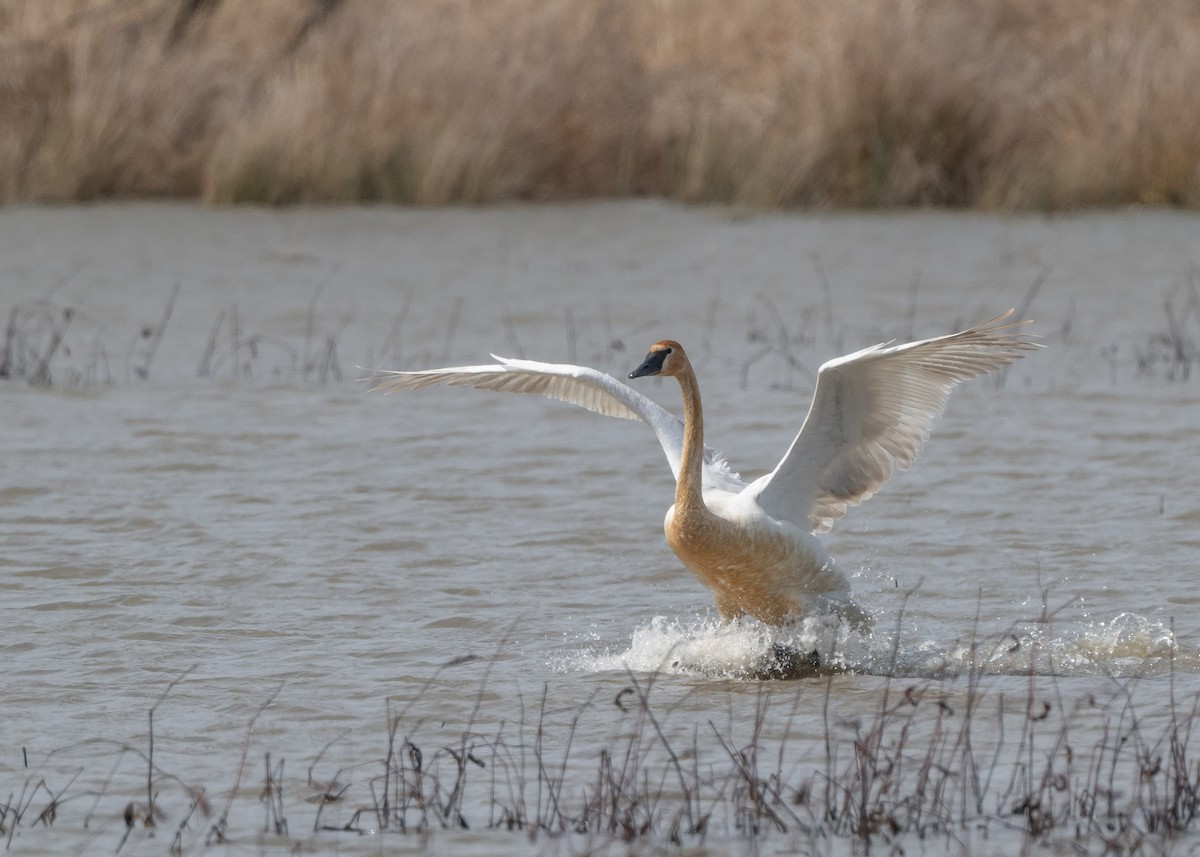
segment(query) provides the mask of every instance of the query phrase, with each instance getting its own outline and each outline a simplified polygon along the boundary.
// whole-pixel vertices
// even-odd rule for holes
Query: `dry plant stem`
[[[269,751],[264,754],[264,767],[265,771],[264,788],[261,798],[266,806],[263,832],[267,833],[273,831],[277,836],[287,836],[287,822],[284,814],[282,785],[284,773],[284,759],[280,760],[277,766],[273,768],[271,764],[271,755]]]
[[[210,332],[205,350],[198,368],[197,374],[201,377],[209,377],[212,371],[212,361],[215,354],[219,334],[224,322],[226,310],[222,307],[218,312]]]
[[[35,386],[49,386],[51,380],[49,367],[65,335],[67,327],[74,316],[74,311],[69,308],[62,311],[61,323],[53,323],[49,342],[44,353],[41,357],[37,367],[30,377],[30,383]]]
[[[155,795],[153,785],[154,765],[153,761],[154,751],[154,714],[173,689],[196,669],[199,664],[193,664],[170,682],[159,697],[148,711],[148,739],[147,762],[146,827],[153,827],[155,823],[155,808],[154,801]]]
[[[1037,275],[1024,295],[1022,299],[1015,317],[1023,319],[1030,318],[1029,313],[1035,300],[1049,276],[1049,269],[1045,269]]]
[[[452,351],[454,339],[457,331],[463,304],[463,297],[456,297],[453,302],[450,317],[445,335],[440,363],[445,364],[449,362]]]
[[[906,341],[912,341],[916,339],[916,323],[920,285],[920,272],[915,272],[910,282],[909,289],[908,325],[906,337]],[[1018,316],[1023,319],[1026,316]]]
[[[964,782],[960,793],[961,799],[960,824],[965,827],[969,816],[968,803],[970,799],[970,812],[976,815],[983,815],[983,794],[981,789],[979,768],[976,762],[971,737],[978,705],[982,697],[981,682],[983,665],[979,660],[979,632],[983,598],[981,586],[977,590],[976,607],[972,625],[969,663],[967,677],[966,705],[953,752],[961,753],[967,766],[964,772]]]
[[[753,751],[757,744],[752,743],[750,751],[735,751],[716,728],[710,720],[709,726],[718,742],[728,756],[741,780],[747,795],[753,804],[753,818],[767,818],[780,833],[788,832],[787,826],[771,806],[772,802],[787,809],[777,791],[758,776],[755,766],[757,758]],[[787,810],[798,823],[800,819]],[[759,833],[756,823],[752,832]],[[756,728],[760,721],[756,721]]]
[[[478,725],[486,709],[477,706],[465,728],[446,745],[422,752],[411,733],[398,748],[397,719],[389,707],[389,753],[403,758],[387,762],[402,783],[393,796],[401,806],[389,815],[377,801],[356,810],[344,824],[314,826],[318,830],[363,830],[361,818],[369,812],[406,832],[465,826],[480,811],[491,826],[557,838],[584,835],[589,849],[612,839],[675,847],[701,844],[723,817],[726,835],[757,844],[765,833],[792,835],[795,845],[830,837],[900,848],[937,837],[957,843],[964,834],[998,825],[1016,833],[1027,849],[1037,844],[1140,853],[1193,826],[1197,817],[1199,768],[1187,756],[1190,734],[1200,716],[1200,695],[1183,711],[1171,692],[1168,724],[1151,736],[1138,710],[1140,675],[1120,681],[1108,702],[1066,704],[1059,681],[1048,687],[1030,675],[1021,705],[998,708],[997,749],[984,782],[971,745],[971,723],[952,724],[953,717],[972,719],[982,712],[983,653],[1005,644],[1003,635],[995,642],[973,642],[966,700],[955,703],[928,684],[882,688],[877,711],[855,725],[852,739],[840,738],[826,699],[826,763],[810,772],[783,774],[794,746],[786,746],[787,730],[777,739],[768,739],[773,705],[787,685],[758,684],[747,738],[739,738],[732,697],[727,725],[706,721],[712,741],[700,742],[696,725],[690,728],[692,759],[684,763],[668,720],[679,708],[652,704],[652,690],[661,677],[628,674],[628,688],[604,711],[620,711],[622,744],[602,746],[593,776],[582,770],[573,745],[584,714],[600,711],[590,701],[555,712],[544,688],[537,713],[521,714],[517,743],[506,741],[504,723],[489,732]],[[0,823],[9,835],[44,797],[35,825],[62,819],[68,788],[53,788],[36,771],[27,778],[20,798],[0,808]],[[284,766],[271,764],[269,753],[265,759],[266,829],[286,837]],[[1101,738],[1088,754],[1087,771],[1079,771],[1077,717],[1101,715]],[[186,790],[191,802],[171,846],[171,853],[183,853],[182,831],[200,804],[195,789]],[[780,741],[774,771],[761,771],[760,764],[772,740]],[[1023,725],[1017,742],[1006,742],[1004,723],[1015,716]],[[826,780],[827,803],[813,799],[816,779]],[[139,751],[127,745],[104,741],[121,756]],[[1009,780],[1008,791],[998,796],[986,783]],[[558,732],[552,725],[563,712],[571,715]],[[840,763],[839,747],[850,747],[851,757]],[[994,808],[982,812],[982,802],[998,798]],[[1041,621],[1058,612],[1044,604]],[[807,683],[796,683],[795,705]],[[1040,653],[1031,650],[1029,663],[1038,664]],[[796,795],[791,806],[782,795]]]
[[[578,707],[571,721],[555,783],[555,801],[556,811],[559,811],[559,796],[567,780],[568,762],[570,758],[572,748],[581,713],[591,707],[596,691]],[[567,829],[566,825],[577,826],[577,821],[563,816],[563,830]]]
[[[321,383],[333,378],[340,380],[341,372],[337,357],[337,342],[350,319],[345,318],[337,332],[326,337],[323,350],[316,352],[312,349],[316,331],[316,310],[317,304],[326,287],[332,282],[341,269],[342,263],[336,262],[321,283],[316,287],[308,308],[302,366],[303,377],[307,380],[312,372],[316,372]]]
[[[1023,295],[1016,317],[1024,319],[1030,318],[1028,314],[1036,297],[1040,292],[1049,275],[1049,269],[1040,272]],[[1009,371],[1011,367],[1006,366],[992,374],[992,383],[996,388],[1001,389],[1006,385]]]
[[[183,835],[197,809],[201,809],[203,813],[207,814],[208,808],[206,799],[202,790],[194,790],[187,812],[182,817],[176,828],[169,852],[173,855],[181,855],[183,851]]]
[[[209,832],[209,844],[213,842],[222,843],[226,841],[228,815],[238,791],[244,771],[249,748],[250,737],[254,726],[257,720],[273,702],[285,685],[282,682],[268,696],[251,717],[247,725],[243,741],[241,755],[234,782],[230,789],[225,806],[220,816]]]
[[[0,378],[19,379],[29,383],[84,388],[113,378],[102,330],[84,333],[79,329],[93,322],[75,310],[40,299],[10,307],[0,349]],[[252,380],[266,376],[321,383],[335,382],[342,378],[339,349],[351,317],[341,318],[333,332],[319,342],[318,295],[313,298],[303,342],[243,331],[237,303],[218,308],[196,369],[198,377]],[[1139,374],[1159,374],[1173,383],[1190,379],[1193,367],[1200,367],[1200,268],[1189,272],[1190,280],[1164,293],[1165,327],[1130,352]],[[811,381],[815,377],[798,355],[807,342],[802,331],[820,326],[810,320],[820,315],[811,305],[796,313],[800,323],[789,329],[779,308],[763,294],[749,301],[747,334],[757,349],[740,363],[741,386],[748,387],[751,367],[768,358],[778,358],[784,371],[772,385],[790,386],[797,371]],[[126,351],[126,376],[148,377],[153,361],[162,350],[165,329],[173,314],[179,287],[174,288],[158,324],[134,335],[132,340],[149,339],[139,363],[132,345]],[[401,334],[412,305],[412,291],[406,293],[402,309],[380,349],[367,354],[393,354],[398,363],[429,360],[433,349],[402,349]],[[443,354],[451,350],[464,306],[459,299],[449,308],[444,335],[429,331],[426,340],[439,340]],[[604,328],[602,347],[595,352],[607,361],[623,350],[632,334],[615,336],[607,316],[598,324]],[[564,316],[577,341],[572,349],[585,354],[594,342],[576,314],[568,310]],[[1118,371],[1116,344],[1099,350],[1115,382]],[[1044,272],[1027,288],[1022,305],[1031,306],[1047,277]],[[85,362],[57,369],[74,354],[91,354]],[[67,336],[90,336],[90,348],[78,348]],[[505,321],[518,353],[523,352],[509,317]],[[1006,370],[1000,370],[992,384],[1003,384]]]
[[[387,701],[388,733],[387,753],[384,762],[383,805],[375,810],[386,828],[393,818],[397,819],[401,830],[407,830],[407,816],[410,796],[416,796],[423,817],[418,827],[423,830],[427,822],[427,805],[422,781],[427,772],[423,768],[423,754],[407,735],[397,744],[400,727],[410,709],[419,702],[445,669],[478,660],[475,655],[469,655],[453,659],[437,669],[399,713],[393,714],[391,710],[391,699]],[[467,761],[473,761],[465,745],[472,731],[472,724],[480,709],[489,677],[501,650],[517,626],[518,618],[507,630],[484,671],[470,718],[460,740],[458,753],[447,750],[457,761],[460,779],[465,778]],[[457,812],[461,803],[461,789],[452,792],[445,810]],[[410,783],[407,778],[408,765],[411,761],[415,781]]]
[[[327,784],[319,786],[314,782],[313,775],[314,770],[329,749],[335,744],[351,733],[351,729],[345,729],[325,744],[314,758],[312,762],[307,769],[306,773],[307,777],[307,785],[311,788],[319,788],[327,794],[329,790],[337,784],[336,776]]]
[[[36,826],[40,823],[48,827],[53,824],[57,817],[57,812],[62,796],[84,770],[80,768],[59,791],[55,792],[50,790],[43,780],[41,784],[50,795],[50,800],[37,816],[31,826]]]
[[[401,307],[394,320],[392,326],[380,347],[377,362],[373,355],[369,355],[367,365],[373,367],[389,364],[401,367],[405,365],[402,347],[401,333],[412,303],[414,290],[410,288],[405,294]],[[506,326],[511,326],[506,317]]]
[[[315,316],[316,306],[325,287],[340,268],[340,263],[335,265],[324,281],[317,286],[309,303],[306,321],[304,349],[304,363],[306,370],[312,361],[312,344],[315,334]]]
[[[231,307],[229,312],[230,324],[230,336],[229,340],[232,374],[235,379],[242,377],[243,373],[241,363],[240,355],[242,343],[239,321],[238,307],[235,302]],[[245,375],[249,378],[249,363],[245,368]]]
[[[833,301],[833,290],[823,264],[818,253],[812,252],[811,257],[812,263],[818,278],[821,288],[824,326],[827,344],[833,347],[837,350],[841,350],[841,343],[835,337]]]
[[[134,369],[135,374],[143,380],[148,378],[151,365],[156,354],[164,332],[172,314],[176,299],[180,291],[180,285],[176,284],[173,288],[169,297],[161,319],[157,325],[150,329],[149,340],[142,364]]]
[[[103,343],[101,333],[96,334],[91,351],[91,357],[83,375],[83,386],[88,389],[95,383],[100,383],[99,373],[101,364],[103,364],[104,372],[104,383],[112,385],[112,376],[106,349]]]
[[[107,777],[99,790],[98,789],[91,807],[85,816],[83,822],[83,829],[88,829],[91,819],[95,812],[98,805],[107,792],[116,773],[125,756],[124,752],[119,752],[116,757]]]
[[[679,781],[681,793],[684,797],[686,812],[688,817],[689,827],[695,827],[698,813],[694,812],[692,792],[690,788],[679,759],[663,731],[649,704],[649,692],[652,685],[652,680],[644,690],[632,670],[627,669],[626,674],[637,697],[642,710],[652,726],[671,762],[671,767]]]
[[[502,636],[486,665],[477,690],[474,704],[461,737],[457,758],[459,779],[450,802],[454,813],[461,818],[461,805],[466,774],[467,761],[473,761],[467,747],[468,736],[473,733],[475,723],[483,704],[484,695],[491,675],[502,650],[511,639],[518,626],[519,620],[514,620]],[[453,663],[463,663],[466,659],[457,659]],[[470,656],[470,660],[474,660],[474,656]]]
[[[567,361],[571,363],[578,363],[577,332],[573,311],[568,307],[564,309],[564,320],[566,331],[567,355]]]
[[[16,344],[18,320],[20,313],[20,306],[14,306],[9,312],[8,321],[5,333],[4,347],[0,356],[0,378],[10,378],[13,374],[14,352]]]
[[[743,390],[749,387],[749,372],[753,365],[763,358],[773,354],[781,357],[789,368],[799,370],[811,381],[815,381],[815,376],[793,353],[790,341],[791,337],[778,307],[765,295],[759,294],[756,298],[756,303],[763,307],[774,321],[774,336],[768,335],[758,330],[754,330],[752,338],[765,339],[767,343],[741,364],[740,373],[740,385]],[[784,386],[791,388],[790,372]]]

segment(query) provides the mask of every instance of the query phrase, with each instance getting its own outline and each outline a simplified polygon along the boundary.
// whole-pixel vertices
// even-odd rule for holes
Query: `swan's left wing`
[[[380,371],[371,380],[375,382],[372,390],[392,391],[419,388],[440,384],[468,386],[491,391],[534,394],[570,403],[607,416],[644,421],[651,427],[660,443],[674,475],[678,477],[683,445],[683,424],[678,418],[644,395],[609,375],[589,367],[570,364],[553,364],[491,355],[497,364],[452,367],[415,371]],[[706,448],[705,484],[738,492],[746,485],[731,471],[721,457]]]
[[[1014,330],[1025,322],[1005,323],[1011,312],[956,334],[898,345],[880,344],[827,362],[820,368],[814,397],[807,418],[787,454],[772,473],[756,481],[746,490],[768,514],[817,533],[826,532],[850,507],[872,496],[890,477],[894,468],[907,469],[929,436],[934,420],[943,412],[951,389],[963,380],[1007,365],[1040,346]]]

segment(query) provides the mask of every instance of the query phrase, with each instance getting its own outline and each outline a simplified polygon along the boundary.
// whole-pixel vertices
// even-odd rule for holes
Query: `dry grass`
[[[266,0],[239,4],[213,0],[0,0],[0,199],[84,199],[113,196],[198,195],[209,201],[381,200],[424,203],[643,194],[754,205],[969,205],[991,207],[1056,207],[1130,202],[1198,205],[1200,191],[1200,7],[1186,0],[885,0],[745,0],[734,13],[719,0],[307,0]]]
[[[353,367],[390,366],[415,369],[450,363],[464,305],[456,299],[438,323],[416,331],[411,323],[412,293],[403,301],[384,339],[363,338],[349,316],[331,317],[320,307],[324,284],[311,293],[303,338],[278,334],[231,303],[216,310],[202,353],[183,353],[199,378],[270,382],[333,383],[357,376]],[[139,318],[159,320],[106,330],[81,307],[44,297],[0,307],[0,381],[21,381],[32,386],[83,389],[150,378],[159,351],[174,356],[177,370],[181,350],[171,325],[180,285],[163,291],[163,304],[138,307]],[[852,331],[836,322],[829,297],[833,288],[817,258],[814,262],[825,299],[822,307],[809,306],[789,321],[769,298],[760,294],[742,304],[746,324],[741,332],[740,383],[744,390],[754,383],[787,390],[801,377],[809,385],[816,377],[803,358],[816,329],[840,351]],[[1163,293],[1164,325],[1132,342],[1103,344],[1098,352],[1113,386],[1130,364],[1138,377],[1185,383],[1200,373],[1200,267],[1194,267],[1185,280]],[[610,366],[618,354],[627,354],[629,339],[613,330],[610,318],[579,315],[568,306],[562,315],[569,362]],[[1046,278],[1040,275],[1028,288],[1016,316],[1026,317]],[[527,351],[507,318],[509,352],[523,357]],[[701,342],[712,342],[716,318],[710,311]],[[867,332],[867,337],[883,341],[897,331],[877,328]],[[1071,314],[1060,325],[1059,336],[1065,341],[1075,321]],[[912,327],[915,304],[910,307],[908,339],[916,338]],[[1001,372],[990,383],[1003,387],[1008,374]],[[78,273],[77,269],[59,283],[66,283]]]
[[[270,834],[279,851],[311,850],[331,832],[417,834],[469,829],[496,831],[498,849],[508,850],[501,831],[514,831],[572,853],[603,853],[607,844],[625,843],[619,854],[675,846],[773,845],[803,848],[832,841],[896,853],[936,845],[950,853],[971,853],[967,843],[978,836],[1019,852],[1157,854],[1194,837],[1200,813],[1200,769],[1193,748],[1200,698],[1175,699],[1174,682],[1145,689],[1138,678],[1111,682],[1109,692],[1066,701],[1056,678],[1031,674],[1023,691],[973,668],[955,682],[889,680],[850,722],[831,714],[834,676],[785,685],[764,684],[722,716],[690,715],[656,698],[659,676],[628,674],[620,692],[567,703],[523,699],[517,721],[497,720],[488,710],[490,666],[485,669],[466,722],[437,726],[415,712],[443,672],[479,660],[471,655],[447,663],[418,694],[388,709],[385,757],[341,767],[322,761],[337,737],[309,763],[305,780],[285,776],[284,760],[264,751],[260,793],[249,753],[256,722],[279,692],[270,692],[247,724],[230,787],[210,789],[155,762],[154,713],[186,673],[168,686],[151,709],[145,741],[88,740],[27,761],[0,804],[0,837],[34,839],[38,827],[83,828],[100,849],[162,832],[172,854],[205,853],[213,846]],[[824,734],[800,735],[792,729],[799,711],[824,711]],[[599,724],[610,740],[590,744],[576,735]],[[104,777],[75,764],[80,757],[100,762]],[[1008,646],[1006,636],[978,648],[986,663],[988,646]],[[261,810],[246,804],[257,793]]]

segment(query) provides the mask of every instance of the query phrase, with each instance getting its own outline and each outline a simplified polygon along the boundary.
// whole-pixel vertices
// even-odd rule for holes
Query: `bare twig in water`
[[[269,695],[255,712],[248,722],[244,736],[241,755],[234,782],[230,789],[225,805],[217,821],[212,825],[206,838],[206,847],[210,847],[214,843],[223,843],[227,841],[228,815],[240,786],[248,753],[251,733],[257,720],[274,701],[285,685],[281,682]]]
[[[1049,275],[1050,270],[1046,269],[1039,273],[1025,293],[1013,317],[1019,321],[1028,320],[1028,313],[1035,299],[1040,292]],[[990,382],[996,389],[1003,389],[1007,383],[1010,366],[1005,366],[991,374]]]
[[[241,331],[239,321],[238,305],[235,303],[230,306],[229,317],[230,321],[229,344],[230,349],[229,353],[232,370],[232,376],[236,379],[242,377],[243,369],[240,356],[242,344]],[[245,373],[248,378],[250,374],[250,367],[248,363],[245,367]]]
[[[276,767],[272,767],[271,760],[271,755],[268,750],[264,755],[264,765],[265,771],[264,788],[261,798],[266,806],[263,833],[273,832],[279,836],[286,836],[288,831],[287,821],[284,814],[283,797],[284,760],[282,758]]]
[[[792,353],[791,334],[777,306],[765,295],[756,295],[756,301],[768,314],[773,321],[773,335],[755,327],[751,331],[751,339],[767,343],[741,364],[740,373],[740,385],[743,390],[748,388],[750,368],[761,359],[773,354],[782,358],[787,366],[801,372],[808,378],[815,381],[815,375]],[[791,387],[790,378],[782,385],[786,388]]]
[[[1136,356],[1139,373],[1148,374],[1161,365],[1166,365],[1166,380],[1183,382],[1190,378],[1193,364],[1200,363],[1200,293],[1197,289],[1196,280],[1200,278],[1200,269],[1194,269],[1188,281],[1167,292],[1163,301],[1167,328],[1165,332],[1151,337],[1146,347],[1137,349]],[[1189,331],[1189,318],[1195,318],[1198,333],[1194,336]]]
[[[578,339],[576,326],[573,312],[570,307],[564,308],[564,321],[566,332],[567,354],[567,362],[572,363],[578,363],[577,339]]]
[[[57,320],[52,321],[48,344],[37,363],[36,367],[29,377],[30,384],[37,386],[49,386],[51,382],[50,369],[50,364],[63,340],[68,326],[74,315],[74,311],[69,307],[61,310]]]
[[[414,292],[410,288],[406,293],[400,309],[393,321],[392,326],[380,347],[377,364],[370,356],[367,362],[368,366],[382,365],[389,360],[388,354],[392,354],[390,362],[398,367],[403,367],[402,339],[401,335],[404,324],[410,310]]]
[[[140,379],[148,379],[150,367],[156,354],[164,332],[172,314],[176,299],[180,291],[180,287],[177,283],[172,290],[159,323],[155,326],[143,328],[139,337],[148,340],[142,363],[138,366],[133,367],[134,372]]]
[[[1030,310],[1036,297],[1038,296],[1050,273],[1049,269],[1045,269],[1039,273],[1025,293],[1013,317],[1019,320],[1027,319]]]
[[[0,353],[0,378],[11,378],[14,373],[14,354],[16,347],[17,329],[20,312],[20,306],[15,306],[10,310],[5,333],[4,345]]]
[[[452,354],[453,344],[460,318],[463,302],[462,296],[455,298],[452,307],[450,318],[448,323],[443,345],[443,349],[441,360],[442,364],[448,363]]]
[[[212,363],[217,345],[217,339],[224,322],[226,311],[223,306],[219,310],[211,328],[206,347],[198,368],[198,376],[203,377],[209,377],[213,369]]]
[[[837,349],[841,349],[841,343],[835,336],[833,301],[832,288],[819,254],[815,252],[810,255],[820,285],[822,297],[823,317],[827,344]]]

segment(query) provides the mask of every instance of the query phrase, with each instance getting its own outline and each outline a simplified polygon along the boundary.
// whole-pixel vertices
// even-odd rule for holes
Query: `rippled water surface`
[[[607,764],[643,741],[646,779],[677,800],[681,759],[713,783],[708,829],[674,836],[713,853],[752,851],[757,840],[737,811],[738,746],[778,747],[779,824],[757,814],[771,847],[849,848],[834,819],[806,816],[804,782],[850,765],[852,746],[889,702],[910,695],[916,732],[980,704],[975,736],[996,774],[985,808],[1001,813],[1025,715],[1007,725],[1005,711],[1044,712],[1048,747],[1066,730],[1083,757],[1128,710],[1143,718],[1149,745],[1200,690],[1200,468],[1197,464],[1200,220],[1186,213],[1132,212],[1049,218],[955,214],[734,216],[722,211],[633,203],[478,210],[214,210],[168,205],[0,210],[0,301],[14,365],[33,376],[45,355],[48,385],[0,380],[3,474],[0,484],[0,700],[0,799],[10,794],[0,828],[12,853],[198,853],[210,845],[237,853],[430,851],[490,854],[606,847],[623,854],[622,835],[669,846],[674,808],[642,809],[643,833],[574,819],[575,834],[507,832],[586,804]],[[668,552],[660,527],[673,492],[669,469],[648,429],[538,398],[449,389],[382,396],[356,380],[370,369],[485,362],[489,352],[629,372],[651,341],[671,336],[689,347],[705,394],[708,439],[746,476],[771,469],[801,423],[821,361],[884,339],[937,335],[1024,304],[1047,349],[958,390],[918,462],[824,537],[875,622],[871,633],[717,623],[709,597]],[[773,643],[835,647],[838,675],[763,684],[751,678]],[[379,809],[397,771],[441,781],[431,792],[460,816],[415,806],[403,819],[414,828],[424,818],[434,838],[406,834]],[[944,847],[999,854],[1026,841],[1020,824],[992,826]],[[1061,769],[1067,795],[1088,792],[1089,763]],[[676,410],[678,388],[648,381],[646,392]],[[154,786],[146,790],[152,707]],[[152,830],[141,821],[152,798],[161,814]]]

